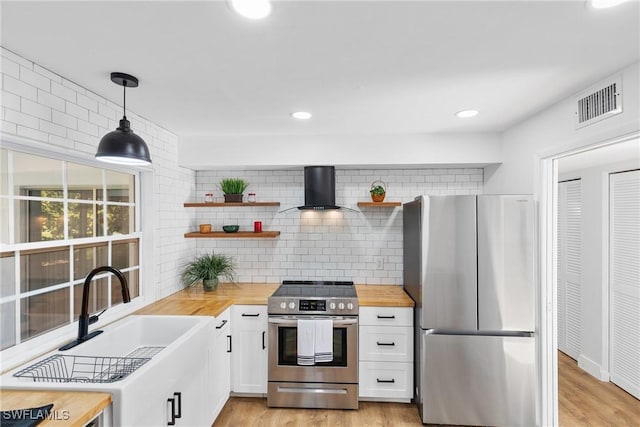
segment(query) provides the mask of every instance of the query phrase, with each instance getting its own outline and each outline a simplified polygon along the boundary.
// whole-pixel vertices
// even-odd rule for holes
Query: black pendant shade
[[[115,72],[111,74],[111,80],[115,83],[124,87],[124,113],[117,129],[104,135],[99,144],[97,152],[95,156],[97,160],[112,163],[131,165],[147,165],[152,164],[148,147],[142,138],[134,133],[130,127],[130,123],[126,117],[126,87],[138,87],[138,80],[133,76],[127,74]]]

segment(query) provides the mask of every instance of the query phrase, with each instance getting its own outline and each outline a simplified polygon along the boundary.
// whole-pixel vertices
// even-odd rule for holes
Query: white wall
[[[294,210],[281,213],[277,211],[304,204],[303,168],[272,170],[198,171],[196,177],[198,197],[201,203],[205,192],[213,192],[218,202],[223,200],[218,184],[224,177],[241,177],[252,183],[244,193],[255,192],[259,201],[280,201],[280,207],[252,207],[196,208],[196,219],[191,226],[194,231],[200,223],[211,223],[216,232],[225,224],[238,224],[242,230],[252,230],[253,220],[263,221],[263,230],[281,230],[280,236],[274,239],[197,239],[198,252],[214,251],[232,255],[238,264],[238,280],[249,282],[278,282],[284,279],[301,279],[352,280],[360,284],[402,284],[402,212],[400,208],[361,208],[361,212],[337,211],[315,212]],[[372,182],[381,179],[388,184],[385,201],[410,201],[418,194],[482,194],[482,168],[450,169],[369,169],[336,169],[336,204],[357,210],[357,201],[370,201],[369,189]],[[382,258],[385,267],[380,270],[376,269],[376,258]]]
[[[603,380],[608,380],[608,285],[608,197],[609,173],[639,168],[640,164],[640,152],[635,158],[627,161],[599,165],[580,170],[559,174],[560,180],[580,178],[582,189],[582,240],[581,252],[582,256],[582,282],[581,353],[578,358],[578,365],[594,376]],[[559,166],[561,170],[563,163],[561,159]]]
[[[623,113],[579,129],[575,129],[575,98],[571,96],[506,131],[503,135],[502,148],[502,164],[485,168],[485,193],[534,193],[534,177],[537,160],[535,156],[552,154],[590,145],[640,130],[640,63],[636,63],[620,71],[622,75],[623,105]]]
[[[213,169],[219,167],[226,168],[230,166],[261,167],[315,165],[321,164],[358,166],[393,165],[404,167],[427,165],[435,167],[477,167],[501,162],[501,139],[498,133],[470,133],[468,134],[432,134],[356,135],[289,135],[267,136],[233,136],[219,137],[185,136],[181,141],[179,153],[180,165],[198,170]]]
[[[120,105],[104,98],[27,59],[0,47],[2,103],[0,111],[0,129],[5,139],[23,140],[26,145],[87,159],[92,162],[101,136],[117,127],[123,109]],[[146,196],[140,210],[148,231],[144,237],[153,241],[152,254],[144,254],[153,264],[147,267],[150,296],[155,298],[167,295],[179,289],[179,270],[183,263],[195,250],[195,243],[185,240],[182,236],[189,226],[191,214],[184,209],[182,203],[194,197],[195,185],[195,172],[178,166],[178,136],[132,112],[126,111],[134,132],[142,137],[150,148],[153,165],[149,172],[143,172],[142,182],[152,191],[145,191]],[[112,84],[107,79],[104,84]]]

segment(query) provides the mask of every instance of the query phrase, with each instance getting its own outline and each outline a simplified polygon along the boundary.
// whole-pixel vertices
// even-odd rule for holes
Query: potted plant
[[[220,183],[220,187],[223,193],[224,193],[225,203],[241,203],[243,199],[243,194],[244,190],[248,187],[249,183],[240,178],[224,178]]]
[[[371,185],[370,193],[372,198],[373,202],[383,202],[386,194],[386,185],[383,181],[379,180],[378,181],[374,181]]]
[[[217,288],[219,277],[222,277],[232,282],[235,280],[235,265],[232,257],[222,254],[217,254],[213,252],[199,256],[187,264],[184,269],[182,275],[182,281],[185,286],[191,286],[202,281],[203,285],[205,291],[213,291]]]

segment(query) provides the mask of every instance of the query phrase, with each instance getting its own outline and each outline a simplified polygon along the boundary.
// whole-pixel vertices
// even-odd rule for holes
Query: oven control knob
[[[352,310],[354,307],[353,303],[348,303],[347,305],[347,309]]]
[[[289,308],[292,309],[296,308],[295,307],[295,302],[290,302],[289,304]]]
[[[331,310],[335,310],[336,306],[337,305],[333,302],[332,301],[329,305],[329,307]]]
[[[285,309],[287,306],[286,302],[281,302],[280,304],[280,308],[283,309]]]
[[[341,310],[343,310],[345,307],[344,302],[343,304],[342,302],[338,304],[338,308]]]

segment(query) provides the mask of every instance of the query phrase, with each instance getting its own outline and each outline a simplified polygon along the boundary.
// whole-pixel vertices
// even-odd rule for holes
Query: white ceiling
[[[263,21],[250,21],[235,14],[225,1],[44,1],[2,1],[2,46],[120,104],[122,89],[109,81],[110,71],[131,73],[140,79],[140,87],[128,92],[128,108],[182,136],[205,135],[330,135],[469,132],[498,132],[640,59],[640,3],[636,0],[613,9],[594,10],[581,1],[297,1],[276,1],[272,15]],[[457,119],[453,113],[466,107],[481,110],[476,119]],[[305,123],[291,119],[290,111],[310,110],[315,116]]]

